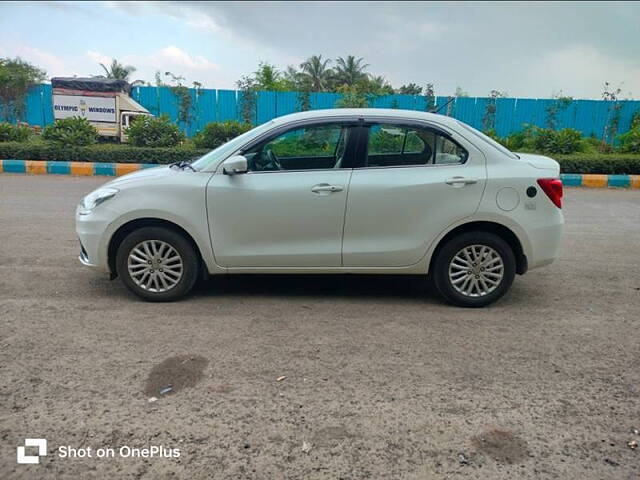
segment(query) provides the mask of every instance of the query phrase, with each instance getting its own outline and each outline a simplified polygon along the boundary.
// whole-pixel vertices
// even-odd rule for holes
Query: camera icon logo
[[[41,456],[47,456],[47,439],[40,439],[26,438],[23,446],[17,446],[17,464],[39,464]],[[38,447],[38,455],[26,455],[25,447]]]

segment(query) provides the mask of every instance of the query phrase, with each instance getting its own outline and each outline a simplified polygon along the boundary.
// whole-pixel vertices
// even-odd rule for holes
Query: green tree
[[[100,65],[103,69],[105,73],[107,78],[128,81],[129,77],[132,73],[136,71],[136,68],[132,66],[126,66],[120,63],[115,59],[113,59],[110,66],[108,68],[104,64],[100,63]]]
[[[286,70],[282,73],[282,84],[286,89],[288,91],[299,91],[309,87],[305,86],[305,80],[302,73],[298,70],[292,65],[288,65]]]
[[[545,108],[547,117],[546,118],[546,125],[548,129],[555,130],[556,128],[557,114],[562,111],[566,110],[569,106],[573,100],[573,98],[569,96],[564,96],[561,91],[553,94],[554,102]]]
[[[423,88],[414,83],[409,83],[411,84],[406,84],[401,86],[398,90],[399,95],[400,94],[409,95],[421,95],[423,90]]]
[[[306,80],[310,83],[311,91],[316,92],[323,92],[328,90],[333,72],[333,70],[327,66],[332,61],[329,59],[322,60],[322,55],[313,55],[300,64],[301,71]]]
[[[497,99],[507,97],[507,93],[496,90],[491,90],[490,92],[488,101],[486,105],[485,112],[483,119],[484,130],[489,131],[495,129],[495,120],[497,109]]]
[[[364,82],[369,94],[378,96],[383,95],[390,95],[394,94],[394,89],[384,76],[370,76],[368,80]]]
[[[169,77],[173,83],[173,85],[169,85],[169,87],[178,100],[178,112],[177,121],[184,124],[184,133],[186,134],[194,116],[193,108],[194,108],[192,96],[189,88],[183,84],[184,78],[183,76],[173,74],[172,72],[165,72],[165,76]],[[194,80],[193,85],[196,93],[196,97],[202,93],[202,85]]]
[[[467,92],[463,90],[460,86],[457,86],[455,92],[454,96],[457,97],[467,97],[469,96]]]
[[[335,79],[338,85],[354,86],[359,82],[367,78],[365,71],[369,64],[365,64],[363,58],[357,58],[352,55],[348,55],[346,58],[340,57],[336,59]]]
[[[425,111],[430,112],[435,112],[436,108],[436,98],[434,89],[434,85],[429,82],[424,90],[425,104]]]
[[[337,92],[342,94],[342,97],[336,101],[335,106],[337,108],[365,108],[369,107],[369,100],[365,88],[361,82],[360,84],[351,86],[345,84],[337,88]]]
[[[613,144],[613,142],[617,134],[623,104],[619,101],[622,90],[620,87],[613,89],[609,82],[605,81],[603,88],[602,99],[611,103],[608,110],[608,116],[607,123],[604,128],[601,149],[605,152],[611,151],[613,147],[609,143]]]
[[[0,106],[2,110],[2,117],[7,121],[13,116],[17,121],[23,118],[25,111],[25,101],[28,90],[33,86],[43,81],[46,75],[45,71],[17,57],[13,59],[9,58],[0,58]]]
[[[240,100],[240,113],[244,123],[253,124],[255,120],[256,114],[257,95],[256,90],[256,83],[254,78],[245,74],[235,83],[242,94]]]
[[[266,62],[260,62],[258,68],[254,73],[254,80],[256,89],[266,91],[283,91],[287,90],[287,85],[282,72],[278,70],[275,66]]]

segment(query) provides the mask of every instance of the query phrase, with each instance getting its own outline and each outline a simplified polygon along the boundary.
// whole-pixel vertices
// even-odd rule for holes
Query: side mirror
[[[246,157],[240,155],[236,155],[229,158],[223,162],[223,173],[226,175],[231,175],[242,174],[247,173],[248,169],[248,165]]]

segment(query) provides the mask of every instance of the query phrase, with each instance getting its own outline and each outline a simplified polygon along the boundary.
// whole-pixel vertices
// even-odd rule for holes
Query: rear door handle
[[[475,184],[479,181],[475,178],[462,177],[460,176],[456,176],[445,180],[445,184],[456,187],[461,187],[466,185]]]
[[[343,191],[343,186],[339,185],[331,185],[326,183],[322,183],[316,185],[311,188],[311,191],[314,193],[324,194]]]

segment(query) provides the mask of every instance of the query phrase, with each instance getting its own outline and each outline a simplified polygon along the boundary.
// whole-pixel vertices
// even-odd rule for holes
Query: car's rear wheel
[[[151,301],[172,301],[185,295],[193,288],[198,276],[198,256],[190,241],[179,233],[169,229],[160,227],[143,227],[127,235],[118,248],[116,259],[116,266],[118,275],[128,289],[143,299]]]
[[[501,298],[509,289],[515,277],[516,263],[514,254],[509,244],[500,237],[490,232],[475,231],[464,233],[449,240],[439,251],[434,263],[433,276],[434,284],[441,295],[452,304],[465,307],[483,307]]]

